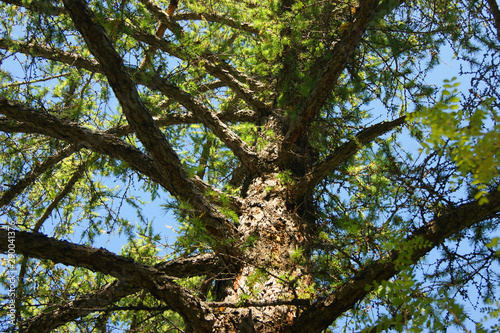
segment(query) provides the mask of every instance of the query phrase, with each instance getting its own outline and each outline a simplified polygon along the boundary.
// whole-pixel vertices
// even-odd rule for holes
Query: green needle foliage
[[[165,12],[176,0],[0,0],[0,247],[2,254],[0,329],[6,332],[464,332],[496,332],[500,315],[499,285],[500,139],[500,11],[495,0],[476,1],[412,0],[261,0],[179,1],[174,14]],[[450,58],[457,64],[456,72],[449,71]]]

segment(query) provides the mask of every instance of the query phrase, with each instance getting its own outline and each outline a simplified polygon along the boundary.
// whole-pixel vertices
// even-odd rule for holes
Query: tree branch
[[[99,62],[84,58],[78,55],[61,51],[57,51],[44,46],[4,40],[0,40],[0,48],[9,49],[14,48],[26,54],[33,53],[48,59],[60,61],[80,67],[91,71],[105,73],[118,99],[122,105],[124,112],[134,131],[146,148],[161,165],[169,165],[178,170],[179,178],[187,178],[174,151],[166,141],[141,101],[133,83],[124,67],[121,63],[121,59],[111,45],[102,28],[96,24],[92,24],[91,13],[83,14],[89,10],[83,10],[84,6],[80,8],[75,7],[76,17],[82,25],[81,29],[87,34],[87,44]],[[255,166],[254,160],[255,155],[247,145],[221,121],[215,116],[201,103],[185,92],[163,80],[161,90],[170,92],[169,96],[180,103],[193,112],[227,144],[244,163]],[[181,186],[189,186],[188,181],[184,181]],[[102,68],[98,63],[105,63]],[[155,87],[158,88],[158,80]],[[164,47],[164,43],[159,43]],[[189,108],[194,106],[194,110]]]
[[[0,39],[0,49],[18,52],[28,55],[40,57],[69,65],[73,67],[87,70],[94,73],[104,73],[98,61],[83,57],[75,53],[68,52],[38,44],[24,42],[4,39]],[[239,95],[238,96],[256,109],[261,109],[266,106],[253,96],[252,92],[245,88],[242,84],[242,82],[248,85],[253,91],[259,91],[264,89],[264,85],[260,82],[253,79],[239,72],[227,64],[220,62],[217,65],[209,61],[204,61],[204,66],[210,71],[212,75],[219,78],[222,82],[216,83],[215,87],[228,86]],[[185,61],[187,57],[183,55],[167,41],[158,38],[153,35],[136,32],[130,36],[138,41],[146,43]],[[149,80],[141,75],[137,75],[133,78],[137,83],[154,90]],[[171,96],[172,100],[176,100],[175,96]]]
[[[180,113],[170,113],[170,114],[159,116],[153,118],[156,124],[160,128],[173,125],[186,124],[192,124],[201,123],[201,120],[192,113],[178,114]],[[256,120],[256,113],[250,110],[240,110],[233,112],[230,111],[217,114],[217,115],[221,121],[230,122],[251,122]],[[105,132],[107,133],[119,136],[123,136],[135,133],[129,124],[115,127],[108,130]],[[3,130],[1,122],[0,123],[0,130]]]
[[[65,6],[70,13],[72,19],[76,27],[82,34],[90,50],[102,66],[103,71],[119,102],[128,121],[139,139],[146,149],[159,164],[159,168],[166,165],[182,179],[187,178],[178,158],[160,130],[155,124],[151,116],[141,100],[133,82],[121,62],[121,58],[114,49],[111,42],[102,27],[95,22],[95,18],[93,14],[83,1],[75,0],[77,1],[64,1]],[[184,186],[189,185],[184,181]]]
[[[210,22],[214,22],[223,24],[226,26],[249,33],[258,36],[260,35],[260,31],[252,25],[250,23],[237,21],[228,16],[224,16],[213,13],[199,13],[192,12],[188,13],[181,13],[174,15],[172,19],[176,21],[185,20],[204,20]]]
[[[62,325],[96,311],[101,311],[123,298],[141,290],[141,289],[128,283],[117,280],[106,285],[98,291],[80,297],[65,304],[57,306],[57,309],[50,311],[43,311],[36,316],[28,320],[24,326],[24,332],[49,332]],[[154,267],[163,273],[163,274],[177,278],[185,278],[204,275],[215,275],[218,271],[216,257],[212,254],[203,254],[192,257],[186,258],[179,258],[158,264]]]
[[[202,123],[202,121],[192,113],[170,113],[159,116],[153,118],[157,126],[161,128],[173,125],[192,124]],[[238,110],[234,111],[228,111],[217,114],[217,116],[221,121],[228,122],[253,122],[257,121],[257,114],[251,110]],[[19,122],[6,118],[0,118],[0,131],[8,133],[38,133],[37,128],[27,123]],[[134,134],[134,131],[130,124],[125,124],[113,127],[105,131],[104,133],[116,136],[124,136]]]
[[[140,264],[131,259],[116,255],[104,249],[97,249],[90,247],[57,240],[41,234],[37,234],[21,231],[10,231],[0,228],[0,251],[7,252],[9,243],[14,238],[16,252],[31,257],[50,260],[54,262],[77,267],[81,267],[112,276],[128,285],[146,289],[159,300],[163,301],[170,306],[183,317],[188,325],[209,330],[214,321],[214,317],[210,308],[196,296],[191,294],[188,290],[180,286],[169,276],[152,266]]]
[[[73,145],[50,157],[40,165],[34,168],[26,177],[4,192],[0,200],[0,207],[9,203],[14,197],[18,195],[41,174],[60,161],[84,146],[94,151],[120,159],[144,174],[153,178],[155,169],[141,168],[143,162],[151,159],[139,151],[136,156],[123,155],[119,152],[136,149],[113,136],[124,136],[134,132],[129,124],[112,128],[103,133],[89,130],[72,123],[65,122],[49,114],[27,109],[22,106],[0,99],[0,114],[14,115],[19,119],[33,122],[33,124],[16,121],[6,118],[0,120],[0,131],[11,132],[37,133],[65,140]],[[155,122],[160,126],[183,123],[195,123],[200,121],[191,114],[182,115],[172,114],[155,118]],[[255,116],[253,112],[248,110],[243,110],[238,112],[227,112],[220,115],[224,119],[235,121],[247,121]],[[190,179],[202,194],[209,190],[213,193],[219,193],[216,189],[207,184],[200,179]],[[229,196],[230,201],[229,208],[237,212],[241,209],[240,198]],[[58,135],[52,128],[66,130],[71,137]],[[98,136],[108,136],[111,140],[106,143]],[[158,183],[168,190],[166,183]],[[10,112],[5,104],[10,104]],[[94,135],[94,139],[86,140]],[[155,181],[162,181],[157,177]],[[126,149],[120,148],[122,145]],[[44,120],[45,116],[49,118]]]
[[[169,173],[170,169],[158,170],[158,164],[153,159],[136,148],[109,134],[87,129],[75,124],[61,120],[51,114],[39,112],[29,108],[15,104],[0,96],[0,113],[5,115],[17,121],[29,123],[37,133],[46,135],[76,144],[79,148],[84,147],[96,152],[120,159],[150,178],[171,193],[185,199],[195,207],[193,213],[199,215],[209,231],[218,241],[230,237],[237,237],[237,231],[233,223],[225,219],[213,205],[209,204],[207,200],[189,179],[192,188],[179,186],[177,182],[182,181],[178,179],[175,173]]]
[[[83,173],[89,162],[85,163],[81,163],[77,169],[69,180],[65,185],[62,191],[59,192],[54,199],[50,204],[45,210],[43,214],[37,221],[32,229],[32,232],[38,233],[42,225],[50,215],[55,208],[59,205],[60,201],[66,197],[72,190],[77,181],[82,177]],[[19,275],[17,288],[16,305],[16,310],[21,308],[21,299],[23,292],[25,289],[25,278],[27,266],[29,257],[24,255],[20,263]],[[95,162],[95,156],[93,160]]]
[[[265,113],[268,108],[268,106],[257,97],[254,91],[263,91],[266,87],[264,84],[236,70],[226,62],[213,55],[211,56],[206,56],[202,57],[204,66],[208,73],[219,79],[235,92],[237,96],[247,103],[249,107],[253,108],[257,113]],[[243,83],[249,84],[250,89],[246,88]]]
[[[151,12],[160,23],[164,25],[175,34],[178,39],[182,36],[183,30],[181,26],[169,17],[169,15],[159,6],[155,2],[151,0],[140,0],[141,3],[147,8],[149,12]]]
[[[257,156],[251,147],[250,147],[238,136],[207,107],[202,102],[180,89],[176,86],[163,79],[158,76],[154,76],[151,81],[152,88],[153,87],[161,92],[166,96],[173,98],[187,109],[193,112],[207,127],[211,129],[218,138],[227,145],[227,146],[250,170],[254,170],[257,165]]]
[[[94,15],[82,0],[63,0],[65,5],[75,25],[83,36],[91,52],[101,64],[109,83],[122,107],[124,114],[141,142],[152,157],[153,164],[160,173],[161,183],[168,184],[167,188],[172,194],[185,200],[192,204],[198,216],[206,216],[202,219],[211,227],[209,231],[218,239],[227,238],[228,235],[236,236],[236,229],[232,223],[224,218],[222,214],[200,193],[188,176],[177,155],[155,123],[152,117],[141,100],[134,83],[123,65],[120,57],[113,47],[103,28],[95,22]],[[203,115],[205,119],[219,119],[211,115]],[[196,108],[193,112],[199,111]]]
[[[350,280],[324,300],[315,304],[296,318],[292,327],[292,332],[320,332],[328,327],[334,320],[353,307],[355,303],[367,296],[369,292],[364,288],[376,282],[386,281],[393,277],[401,271],[403,267],[397,265],[397,259],[401,254],[410,253],[411,262],[415,263],[447,238],[481,221],[498,217],[500,212],[500,191],[491,191],[488,196],[489,204],[479,205],[477,201],[472,201],[449,209],[427,224],[419,228],[386,256],[376,261],[362,269]],[[415,246],[412,242],[420,237],[428,246]]]
[[[404,116],[391,121],[378,123],[367,128],[358,133],[354,138],[338,147],[322,162],[295,184],[290,191],[292,196],[295,200],[299,200],[323,179],[348,159],[354,155],[365,145],[382,135],[405,123],[405,118]]]
[[[263,112],[266,108],[265,103],[256,98],[252,92],[247,89],[242,83],[248,84],[251,90],[260,91],[265,88],[264,84],[244,74],[212,54],[205,54],[194,59],[189,57],[177,48],[173,48],[171,43],[163,40],[155,36],[139,33],[134,35],[137,40],[145,42],[172,55],[184,60],[188,60],[194,63],[202,62],[208,73],[221,80],[237,94],[244,101],[258,112]],[[146,5],[147,9],[162,23],[166,25],[172,21],[162,9],[151,0],[141,0],[142,3]],[[182,29],[179,25],[177,29]],[[147,38],[149,42],[143,39]]]
[[[44,58],[50,60],[52,60],[67,64],[73,67],[84,69],[96,73],[102,73],[102,68],[97,60],[87,58],[75,53],[63,51],[43,45],[32,43],[28,43],[21,41],[17,41],[9,39],[0,38],[0,49],[18,52],[25,54]]]
[[[60,305],[55,309],[51,311],[42,311],[37,315],[27,320],[23,323],[21,332],[32,333],[41,333],[50,332],[59,327],[78,318],[85,316],[96,311],[95,309],[106,307],[135,292],[141,289],[115,279],[115,281],[108,284],[98,291],[82,296],[63,305]],[[55,307],[52,304],[51,308]]]
[[[494,25],[497,31],[497,38],[499,42],[500,40],[500,11],[496,0],[487,0],[490,8],[490,11],[493,16],[494,22],[495,22]]]
[[[121,160],[158,182],[168,190],[169,185],[161,180],[161,176],[154,166],[151,158],[136,148],[120,140],[112,135],[105,133],[88,129],[71,122],[62,120],[48,113],[43,112],[9,101],[0,96],[0,113],[18,122],[29,124],[31,129],[29,133],[37,133],[63,140],[71,144],[76,145],[78,149],[84,147],[96,152],[110,156]]]
[[[184,54],[177,48],[173,47],[171,43],[152,35],[137,32],[131,35],[131,36],[138,41],[145,43],[165,52],[180,59],[191,62],[194,64],[202,63],[207,72],[221,81],[235,92],[238,97],[244,101],[257,112],[263,112],[267,107],[267,105],[254,96],[254,91],[261,91],[265,89],[264,84],[238,71],[225,62],[212,55],[207,55],[193,59]],[[247,84],[250,89],[246,88],[244,84]]]
[[[28,9],[28,10],[32,11],[39,12],[49,15],[59,15],[64,12],[64,8],[53,5],[53,1],[47,0],[41,0],[30,2],[25,1],[21,0],[0,0],[5,3]]]
[[[91,160],[80,164],[73,174],[71,178],[66,182],[63,189],[58,193],[54,199],[45,210],[42,216],[38,219],[33,228],[33,232],[38,232],[45,221],[52,213],[54,209],[56,209],[60,202],[72,191],[74,186],[82,177],[87,166],[98,159],[94,156]]]
[[[290,147],[307,131],[315,115],[318,113],[333,89],[348,60],[358,45],[362,36],[371,20],[375,14],[379,0],[366,0],[360,1],[360,5],[356,12],[354,21],[350,23],[348,29],[342,34],[342,38],[335,46],[331,52],[331,59],[326,64],[323,71],[314,86],[306,100],[300,108],[296,117],[291,124],[290,128],[285,136],[283,146]]]
[[[156,19],[164,24],[168,21],[193,20],[203,20],[213,22],[221,23],[229,27],[256,35],[260,34],[259,30],[250,24],[245,22],[239,22],[227,16],[223,16],[213,13],[186,13],[176,14],[171,17],[168,17],[167,13],[159,6],[152,1],[148,0],[140,0],[153,15],[154,15]],[[172,31],[177,30],[179,33],[182,29],[180,26],[171,24],[168,28]]]
[[[265,89],[265,85],[254,79],[249,77],[211,54],[212,61],[205,57],[204,65],[209,73],[222,80],[229,86],[244,100],[251,106],[257,109],[264,109],[266,105],[254,97],[252,93],[245,88],[241,83],[248,84],[251,90],[258,91]],[[101,72],[101,70],[93,70],[88,67],[89,65],[82,62],[78,58],[86,59],[78,55],[38,45],[0,39],[0,48],[8,50],[14,49],[25,54],[35,54],[44,58],[59,61],[95,72]],[[146,43],[152,47],[159,48],[168,53],[181,59],[187,60],[187,57],[170,43],[153,35],[141,33],[136,31],[132,36],[137,40]],[[179,34],[182,34],[182,28],[171,20],[169,16],[159,6],[148,0],[143,0],[143,2],[151,13],[163,24]],[[65,8],[57,7],[52,8],[48,3],[41,5],[30,5],[28,9],[42,12],[51,15],[58,15],[65,11]],[[238,23],[226,18],[224,22],[228,22],[237,27]],[[2,1],[16,5],[20,1],[6,1]],[[214,14],[209,14],[215,19],[222,18]],[[242,23],[241,27],[249,28],[248,24]]]
[[[135,79],[139,83],[151,89],[160,91],[181,104],[189,110],[194,112],[199,122],[205,123],[223,141],[227,143],[229,148],[232,148],[234,153],[244,161],[245,159],[248,164],[255,165],[254,161],[255,155],[248,146],[204,105],[191,95],[162,79],[157,77],[153,81],[143,78],[139,74]],[[48,59],[65,63],[94,72],[103,73],[102,68],[96,60],[84,58],[76,54],[61,51],[38,45],[0,39],[0,48],[10,50],[12,43],[17,51],[27,54],[44,57]],[[131,123],[134,133],[139,134],[136,130],[143,128],[145,124],[140,122],[141,126],[135,126]],[[151,135],[146,129],[141,132]],[[154,125],[154,120],[151,119]],[[128,96],[126,92],[124,94]],[[157,146],[153,144],[153,147]]]
[[[35,166],[24,178],[18,181],[15,185],[11,186],[8,190],[4,192],[0,198],[0,207],[5,206],[21,193],[42,174],[51,168],[59,162],[65,158],[68,157],[78,150],[78,146],[73,144],[59,151],[55,154],[47,158],[44,162],[40,164]]]

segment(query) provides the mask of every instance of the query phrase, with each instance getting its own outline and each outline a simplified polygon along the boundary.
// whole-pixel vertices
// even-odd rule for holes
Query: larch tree
[[[0,245],[3,255],[1,327],[4,331],[37,332],[313,332],[446,331],[448,327],[463,328],[468,318],[476,322],[478,331],[488,331],[478,318],[471,318],[457,297],[484,307],[486,317],[498,314],[498,239],[492,236],[498,225],[500,194],[497,190],[499,158],[499,107],[500,13],[495,0],[472,1],[416,0],[222,0],[218,1],[116,0],[0,0],[0,45],[2,61],[0,75],[1,208]],[[143,216],[152,207],[139,196],[162,200],[164,209],[175,213],[179,234],[174,242],[165,242],[166,229]],[[432,82],[427,75],[441,64],[445,53],[454,56],[462,66],[456,81],[441,71],[441,82]],[[101,234],[126,240],[116,254],[98,245]],[[459,90],[457,82],[470,79],[470,89]],[[138,217],[132,216],[126,206],[135,208]]]

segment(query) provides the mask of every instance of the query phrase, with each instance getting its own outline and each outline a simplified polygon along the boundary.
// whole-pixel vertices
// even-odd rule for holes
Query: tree
[[[500,54],[499,12],[495,1],[313,0],[264,0],[180,1],[166,1],[2,0],[2,57],[0,115],[2,176],[0,248],[7,255],[3,264],[15,267],[17,288],[5,294],[3,330],[27,332],[113,330],[153,332],[311,332],[353,330],[444,331],[450,324],[462,325],[467,316],[455,295],[469,299],[467,286],[477,286],[489,314],[494,316],[499,254],[491,234],[498,224],[500,196],[496,188],[498,155],[490,146],[498,144],[498,61]],[[177,215],[180,234],[165,258],[161,231],[148,221],[136,225],[119,211],[123,204],[133,205],[139,214],[149,206],[132,194],[134,186],[156,198],[171,195],[163,206]],[[470,91],[454,91],[451,83],[442,91],[425,78],[440,62],[441,50],[449,48],[472,77]],[[95,246],[100,233],[127,235],[128,241],[119,254]],[[404,148],[413,139],[429,147],[422,155]],[[450,136],[453,129],[467,136],[468,150],[459,149],[464,139]],[[1,280],[8,291],[13,279],[6,271]],[[477,144],[488,133],[488,145]],[[422,261],[434,249],[431,263]],[[463,239],[472,244],[463,252]],[[475,162],[461,164],[461,156]],[[427,123],[435,124],[429,137]]]

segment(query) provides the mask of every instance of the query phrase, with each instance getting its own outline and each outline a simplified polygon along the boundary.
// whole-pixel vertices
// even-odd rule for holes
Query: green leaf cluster
[[[474,198],[479,199],[480,203],[487,203],[485,195],[489,185],[493,184],[500,175],[500,156],[498,152],[500,148],[500,116],[492,104],[495,100],[491,98],[484,98],[477,108],[472,110],[461,108],[458,90],[459,83],[454,79],[446,80],[440,99],[434,106],[409,114],[410,121],[420,122],[424,127],[422,129],[428,128],[429,135],[421,143],[428,154],[432,150],[440,152],[455,163],[460,176],[456,179],[460,183],[468,177],[473,178],[471,184],[475,189]]]

